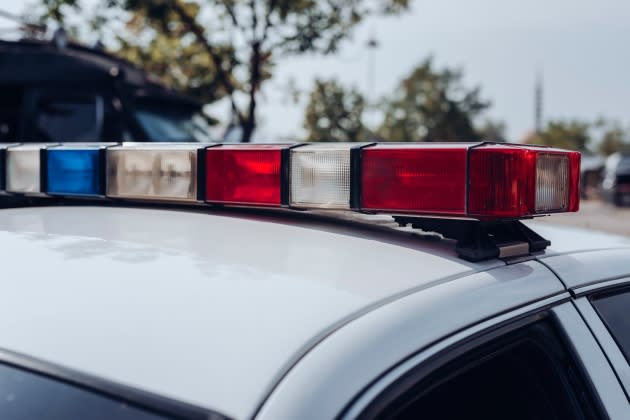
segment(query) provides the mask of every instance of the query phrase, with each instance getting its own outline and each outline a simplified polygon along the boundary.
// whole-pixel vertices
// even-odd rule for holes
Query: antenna
[[[543,127],[543,78],[542,73],[543,72],[539,71],[536,77],[535,88],[534,108],[535,126],[535,130],[536,134],[541,134]]]
[[[373,113],[375,107],[374,98],[374,83],[375,61],[375,50],[380,46],[379,42],[376,37],[375,30],[376,29],[372,28],[366,45],[368,52],[367,79],[367,90],[366,101],[370,114],[374,114]],[[370,119],[374,120],[373,115]],[[376,121],[371,121],[372,124]]]

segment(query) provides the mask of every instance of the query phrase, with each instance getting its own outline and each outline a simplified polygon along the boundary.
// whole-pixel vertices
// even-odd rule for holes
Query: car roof
[[[255,210],[208,210],[90,206],[61,206],[57,207],[32,207],[0,210],[0,246],[3,258],[3,274],[0,278],[0,347],[211,409],[239,418],[249,417],[271,389],[308,350],[343,325],[401,297],[438,284],[506,265],[500,259],[471,264],[456,257],[453,242],[405,230],[391,230],[386,217],[372,218],[371,224],[297,212],[278,213]],[[570,241],[575,232],[543,228],[560,246],[547,252],[559,254],[578,251],[597,242]],[[602,243],[612,240],[600,237]]]
[[[57,48],[53,42],[32,40],[10,41],[0,41],[0,79],[3,85],[48,83],[57,86],[71,85],[75,87],[77,83],[100,84],[111,85],[114,79],[119,78],[127,86],[135,90],[136,96],[176,101],[184,105],[200,107],[200,103],[188,96],[175,91],[160,82],[129,62],[104,51],[90,48],[71,42],[62,48]],[[45,63],[45,71],[42,71],[42,63]]]

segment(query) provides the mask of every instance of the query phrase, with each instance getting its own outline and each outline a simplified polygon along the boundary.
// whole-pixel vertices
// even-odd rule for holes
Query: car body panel
[[[547,257],[540,260],[557,274],[568,289],[576,289],[596,283],[623,277],[630,276],[630,248],[598,250],[589,252],[579,252]]]
[[[576,300],[575,305],[589,327],[596,339],[602,349],[606,352],[606,356],[613,368],[620,382],[623,384],[626,393],[630,398],[630,365],[613,337],[597,312],[589,301],[587,297],[582,297]]]
[[[367,384],[371,383],[397,364],[428,346],[456,332],[494,316],[552,296],[568,299],[563,286],[547,268],[535,261],[522,263],[493,269],[429,287],[400,299],[349,323],[322,341],[315,350],[309,353],[288,374],[276,388],[259,414],[260,419],[298,418],[302,419],[335,418],[343,407],[357,395]]]
[[[567,226],[554,225],[554,215],[542,218],[542,221],[536,220],[523,222],[530,228],[543,237],[551,241],[551,245],[547,248],[541,257],[544,258],[555,255],[597,250],[603,250],[615,248],[630,248],[630,238],[626,237],[602,232]]]
[[[499,260],[475,265],[456,258],[451,244],[417,239],[406,233],[365,229],[323,221],[311,223],[284,216],[264,218],[257,213],[220,213],[109,207],[39,207],[0,210],[0,252],[3,270],[0,279],[0,347],[215,410],[240,419],[250,415],[273,385],[305,352],[339,326],[387,302],[439,281],[505,265]]]
[[[408,229],[393,229],[391,217],[354,215],[347,220],[305,212],[173,207],[130,208],[106,204],[99,206],[30,207],[0,210],[0,256],[3,270],[0,279],[0,347],[243,419],[252,416],[271,394],[260,414],[265,418],[283,418],[318,408],[318,414],[333,413],[366,383],[423,348],[462,329],[523,306],[566,295],[566,290],[551,270],[537,260],[509,265],[500,260],[471,263],[456,257],[454,242]],[[603,237],[589,241],[589,235],[561,229],[543,228],[555,246],[539,256],[546,265],[555,258],[592,255],[585,250],[624,246]],[[588,270],[580,280],[590,279]]]

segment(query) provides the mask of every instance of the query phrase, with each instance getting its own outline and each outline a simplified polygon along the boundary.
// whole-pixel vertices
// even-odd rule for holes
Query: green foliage
[[[378,131],[379,136],[388,141],[471,141],[478,140],[482,137],[474,128],[474,119],[490,106],[489,102],[481,99],[479,87],[470,89],[463,86],[461,71],[448,69],[440,70],[435,69],[431,57],[416,68],[401,83],[393,98],[385,100],[384,106],[385,118]]]
[[[366,106],[364,98],[356,89],[345,89],[334,81],[317,81],[313,90],[306,110],[304,126],[307,131],[307,139],[321,141],[363,141],[376,137],[389,141],[473,141],[478,140],[505,141],[505,127],[503,123],[487,120],[476,130],[474,122],[476,118],[489,107],[489,103],[480,98],[479,88],[468,89],[462,85],[462,75],[460,71],[448,69],[436,70],[430,57],[419,66],[406,78],[402,81],[399,88],[392,97],[383,99],[379,106],[384,115],[383,121],[374,136],[361,120]]]
[[[542,132],[533,135],[525,141],[529,144],[535,144],[548,146],[571,150],[583,151],[587,151],[591,142],[590,127],[589,123],[577,121],[550,121]]]
[[[242,127],[242,141],[249,141],[256,124],[257,98],[261,85],[272,76],[274,59],[308,53],[330,54],[337,50],[341,42],[350,36],[354,27],[368,15],[399,13],[407,9],[409,0],[207,0],[203,1],[171,0],[102,0],[97,12],[90,20],[92,29],[102,32],[105,26],[112,26],[115,19],[102,18],[105,12],[125,22],[124,28],[114,33],[115,42],[107,46],[115,52],[141,66],[167,84],[182,90],[204,101],[212,101],[225,96],[230,100],[235,119]],[[42,20],[63,23],[68,7],[74,10],[86,12],[79,0],[38,0],[43,7]]]
[[[507,141],[506,134],[505,135],[506,128],[504,123],[500,121],[494,121],[489,119],[485,120],[483,124],[477,128],[477,132],[479,136],[482,140],[496,142],[503,142]]]
[[[365,103],[363,96],[355,89],[345,89],[334,80],[316,80],[314,90],[311,92],[305,115],[304,127],[307,131],[307,141],[337,141],[350,142],[366,140],[370,134],[363,124],[362,119]]]
[[[630,150],[630,133],[624,129],[618,122],[613,122],[602,120],[595,123],[595,126],[602,131],[601,138],[597,145],[597,149],[598,153],[604,156],[607,156],[616,152]]]

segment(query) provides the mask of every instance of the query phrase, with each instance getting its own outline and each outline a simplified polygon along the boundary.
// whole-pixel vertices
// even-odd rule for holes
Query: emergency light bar
[[[174,201],[184,203],[265,207],[290,207],[302,209],[339,209],[399,215],[468,218],[488,221],[510,220],[557,212],[573,212],[579,209],[580,153],[544,147],[486,143],[405,143],[330,143],[286,145],[270,144],[166,144],[162,143],[78,144],[69,143],[60,145],[27,144],[23,145],[0,145],[0,169],[6,180],[4,186],[0,177],[0,190],[14,194],[106,198],[124,200]]]

